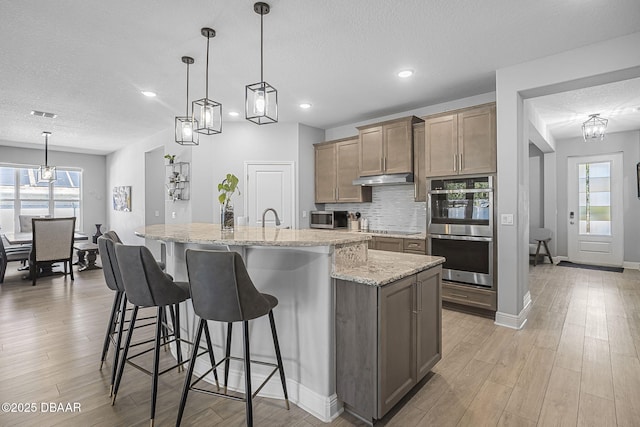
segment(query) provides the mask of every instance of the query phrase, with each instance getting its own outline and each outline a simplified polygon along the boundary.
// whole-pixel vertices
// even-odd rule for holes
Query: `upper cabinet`
[[[416,202],[422,202],[426,201],[426,169],[425,140],[425,122],[421,122],[413,125],[414,155],[414,197]]]
[[[359,151],[358,137],[335,140],[315,145],[315,203],[360,202],[371,202],[371,187],[353,186],[352,181],[358,178]]]
[[[368,176],[384,174],[407,173],[413,172],[413,124],[422,120],[414,116],[404,118],[358,127],[360,144],[359,158],[360,176]]]
[[[496,173],[496,110],[495,103],[480,106],[425,118],[425,177],[430,177],[466,174]]]

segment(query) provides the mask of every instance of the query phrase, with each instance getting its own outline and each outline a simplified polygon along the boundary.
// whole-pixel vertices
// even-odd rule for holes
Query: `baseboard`
[[[514,315],[506,313],[496,312],[495,321],[493,322],[497,325],[519,330],[523,328],[526,323],[531,306],[531,297],[530,292],[527,292],[523,299],[523,308],[518,315]]]
[[[330,422],[337,418],[343,411],[343,406],[335,393],[330,396],[324,396],[287,377],[287,389],[290,402],[295,404],[318,419],[324,422]],[[259,396],[283,400],[283,393],[281,383],[277,374],[275,374],[260,391]],[[228,389],[233,391],[244,392],[244,371],[237,369],[230,369],[229,374],[229,382]],[[200,376],[210,368],[210,364],[206,362],[204,356],[198,359],[194,368],[194,376]],[[255,391],[268,376],[260,373],[252,372],[252,385]],[[203,379],[212,384],[216,384],[212,372]],[[219,379],[223,379],[223,369],[218,370]]]
[[[628,269],[635,269],[640,270],[640,262],[630,262],[627,261],[623,262],[623,268]]]

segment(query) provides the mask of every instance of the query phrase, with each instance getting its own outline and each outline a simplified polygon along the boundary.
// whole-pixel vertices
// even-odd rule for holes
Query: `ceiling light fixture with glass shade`
[[[57,180],[57,176],[56,167],[48,165],[48,140],[51,133],[47,131],[43,131],[41,135],[45,137],[45,164],[40,166],[38,173],[38,182],[52,182]]]
[[[187,73],[186,74],[186,112],[185,116],[175,116],[175,142],[182,145],[199,145],[198,133],[193,131],[198,128],[198,123],[194,116],[189,114],[189,66],[195,62],[193,58],[188,56],[182,56],[181,61],[186,64]]]
[[[205,81],[205,97],[201,99],[192,102],[192,110],[194,117],[198,118],[197,127],[194,128],[195,132],[206,135],[218,134],[222,132],[222,104],[213,100],[209,99],[209,51],[210,39],[216,36],[215,30],[206,27],[201,29],[201,34],[207,38],[206,70]]]
[[[260,15],[260,22],[261,26],[260,37],[260,65],[261,71],[260,82],[247,85],[245,89],[245,115],[246,119],[259,125],[274,123],[278,122],[277,90],[272,86],[264,81],[263,72],[263,17],[270,12],[270,6],[266,3],[257,1],[254,5],[254,11]]]
[[[607,119],[601,118],[599,114],[591,114],[588,120],[587,120],[582,124],[582,128],[583,136],[585,142],[590,139],[596,139],[603,140],[608,121]]]

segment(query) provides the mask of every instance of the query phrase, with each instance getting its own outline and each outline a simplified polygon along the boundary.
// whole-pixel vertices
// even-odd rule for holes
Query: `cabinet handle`
[[[464,169],[463,156],[463,155],[461,152],[459,155],[460,158],[459,163],[460,166],[459,167],[461,171]]]
[[[416,282],[412,283],[413,293],[412,313],[416,314],[418,313],[418,287]]]
[[[463,298],[468,298],[468,295],[453,293],[449,294],[452,296]]]
[[[387,161],[386,159],[388,158],[384,157],[383,160],[383,171],[386,171],[387,167],[386,166]]]
[[[332,198],[334,200],[336,200],[336,188],[333,189]]]
[[[418,247],[418,244],[416,243],[410,243],[409,242],[408,247]]]
[[[414,183],[414,199],[418,198],[417,197],[417,183]]]
[[[453,170],[456,171],[457,171],[457,156],[455,153],[453,156]]]
[[[336,200],[339,200],[339,187],[337,187],[336,190]]]
[[[418,311],[421,312],[422,310],[422,281],[417,281],[416,286],[417,284],[418,302]]]

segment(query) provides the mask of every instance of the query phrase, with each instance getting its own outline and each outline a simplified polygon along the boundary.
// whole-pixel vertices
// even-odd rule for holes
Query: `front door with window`
[[[568,255],[571,262],[599,265],[623,266],[623,182],[622,173],[623,161],[622,152],[602,155],[581,157],[569,157],[568,162],[568,210],[567,214],[568,234]]]

